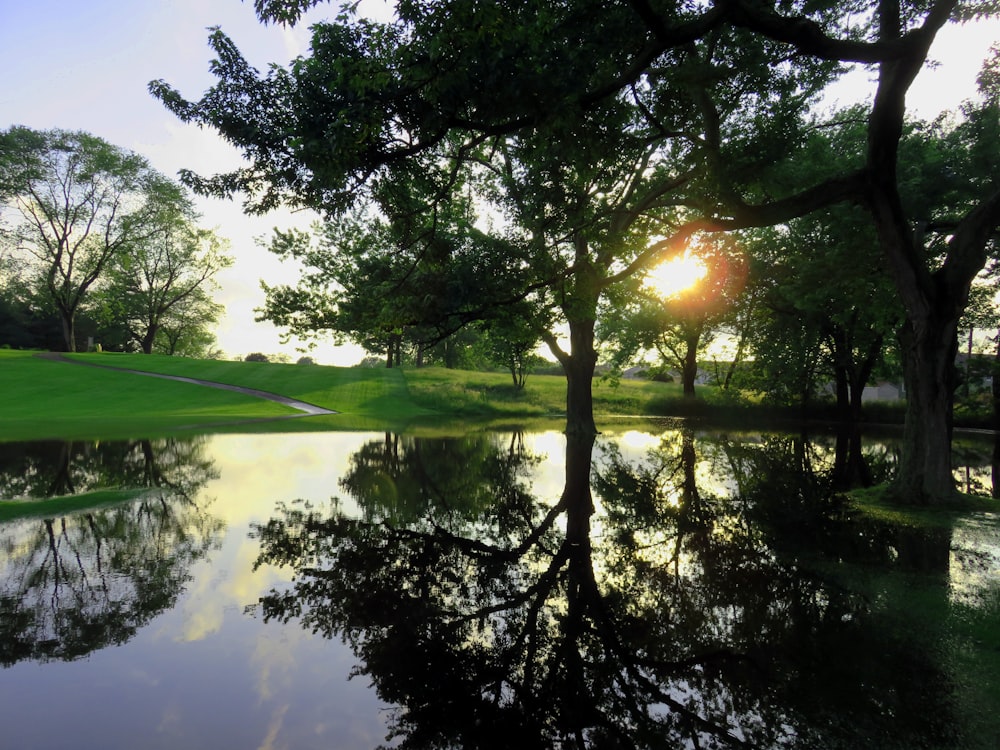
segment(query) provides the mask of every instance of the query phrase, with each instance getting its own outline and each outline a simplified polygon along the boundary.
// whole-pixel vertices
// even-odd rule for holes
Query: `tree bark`
[[[593,414],[593,403],[592,384],[597,358],[597,354],[594,345],[594,331],[595,321],[591,320],[570,321],[570,332],[571,350],[570,355],[561,361],[567,380],[567,404],[566,408],[567,420],[566,433],[596,434],[597,430]]]
[[[902,36],[898,1],[880,3],[880,41],[899,45],[899,56],[880,63],[878,86],[868,124],[867,175],[867,200],[882,249],[907,316],[900,332],[907,402],[903,451],[892,489],[901,501],[913,504],[946,503],[957,494],[951,470],[951,439],[955,357],[957,350],[957,323],[966,304],[971,281],[986,262],[985,246],[1000,214],[1000,193],[995,193],[966,215],[953,233],[944,264],[936,271],[927,265],[923,236],[914,230],[913,217],[907,216],[899,192],[898,159],[906,112],[906,92],[923,65],[935,34],[947,21],[954,2],[943,2],[927,15],[920,32]]]
[[[850,423],[851,419],[851,395],[848,375],[846,369],[839,366],[834,366],[834,373],[836,404],[838,422],[845,424]]]
[[[996,339],[996,348],[991,376],[991,391],[993,410],[993,425],[995,430],[1000,429],[1000,331],[998,329]]]
[[[142,350],[144,354],[151,354],[154,343],[159,327],[157,324],[151,324],[147,329],[142,339],[141,344]]]
[[[872,486],[872,474],[862,450],[861,424],[857,422],[839,423],[836,434],[835,455],[832,477],[833,486],[835,490],[847,490],[855,488]]]
[[[387,348],[386,367],[391,369],[394,365],[398,367],[400,363],[400,358],[399,349],[401,337],[399,334],[393,333],[389,335]]]
[[[75,321],[73,313],[62,310],[60,313],[64,343],[66,352],[71,353],[76,352],[75,329]]]
[[[956,381],[955,358],[958,346],[957,333],[958,315],[929,314],[922,319],[909,319],[903,326],[900,337],[904,368],[904,381],[906,389],[906,411],[902,454],[894,483],[894,492],[903,501],[913,504],[930,504],[949,501],[957,493],[951,465],[951,449],[953,398]]]
[[[594,344],[598,302],[602,291],[602,279],[589,258],[587,241],[578,236],[575,240],[576,250],[576,266],[571,282],[563,292],[562,308],[569,325],[570,339],[570,352],[564,352],[552,332],[542,331],[542,338],[561,365],[567,380],[566,434],[597,435],[597,430],[593,414],[592,382],[597,360],[597,354]]]
[[[994,434],[994,441],[991,464],[991,497],[995,499],[1000,499],[1000,434]]]
[[[542,337],[550,350],[560,363],[567,380],[566,415],[566,434],[597,435],[597,430],[593,415],[592,381],[597,359],[597,355],[594,346],[594,332],[595,320],[569,320],[571,349],[569,353],[562,349],[552,332],[542,331]]]

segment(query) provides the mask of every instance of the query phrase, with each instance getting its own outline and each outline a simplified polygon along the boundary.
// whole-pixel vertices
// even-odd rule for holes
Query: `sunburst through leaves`
[[[696,285],[706,276],[708,270],[701,258],[688,254],[684,254],[667,261],[652,269],[647,275],[644,283],[645,287],[661,298],[671,298],[690,289]]]

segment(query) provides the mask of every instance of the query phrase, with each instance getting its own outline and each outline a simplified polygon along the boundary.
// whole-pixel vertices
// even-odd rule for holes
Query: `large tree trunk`
[[[892,268],[894,280],[905,310],[905,319],[899,334],[903,362],[906,408],[902,453],[893,486],[894,493],[900,501],[915,505],[946,504],[955,498],[957,491],[951,464],[951,442],[954,392],[957,385],[955,358],[958,350],[958,324],[967,303],[970,284],[986,260],[986,246],[995,215],[1000,215],[1000,197],[1000,192],[968,214],[959,224],[950,241],[947,260],[941,268],[931,271],[924,262],[924,240],[901,220],[902,208],[897,196],[884,194],[871,202],[883,248]]]
[[[851,424],[860,424],[863,419],[863,394],[865,386],[867,382],[867,376],[859,376],[855,378],[852,378],[850,392],[850,408],[849,412]]]
[[[54,474],[51,482],[46,489],[46,497],[76,494],[76,489],[72,474],[72,461],[74,450],[74,442],[65,441],[60,444],[59,455]]]
[[[569,325],[570,339],[570,352],[565,352],[551,332],[542,332],[542,337],[562,367],[567,380],[566,433],[570,434],[597,435],[593,412],[592,382],[597,360],[597,353],[595,349],[595,327],[598,303],[601,293],[601,282],[595,269],[589,261],[586,240],[577,237],[577,264],[572,281],[572,286],[564,291],[565,296],[562,306]]]
[[[398,348],[400,345],[401,335],[394,333],[389,335],[387,348],[386,367],[391,369],[395,364],[398,368],[400,360],[400,357]]]
[[[75,317],[72,311],[61,310],[60,313],[65,351],[71,353],[76,352],[75,329]]]
[[[851,423],[860,424],[863,417],[863,397],[864,389],[872,375],[876,364],[881,359],[884,340],[884,336],[880,334],[872,338],[862,361],[853,367],[850,376],[850,407]]]
[[[995,434],[991,465],[991,496],[995,499],[1000,499],[1000,434]]]
[[[860,422],[848,422],[837,425],[835,449],[835,456],[832,477],[833,489],[840,491],[869,486],[872,484],[872,474],[864,455],[862,448],[862,438]]]
[[[542,332],[542,337],[555,357],[560,363],[567,380],[566,415],[566,434],[597,435],[597,430],[593,415],[592,381],[597,359],[597,355],[594,346],[594,332],[595,320],[570,320],[570,338],[571,346],[569,354],[563,350],[551,332]]]
[[[991,391],[993,411],[993,426],[995,430],[1000,429],[1000,330],[998,330],[996,338],[996,348],[991,376]]]
[[[919,320],[907,319],[900,336],[904,368],[904,382],[906,390],[906,412],[902,453],[894,484],[894,491],[900,499],[913,504],[926,504],[949,501],[956,493],[951,463],[951,447],[953,396],[955,384],[955,356],[957,352],[957,316],[936,315],[932,313]]]
[[[166,337],[167,341],[167,354],[171,356],[175,355],[176,350],[181,334],[181,328],[174,331],[167,329]]]
[[[155,324],[151,324],[147,329],[141,341],[141,347],[144,354],[151,354],[152,350],[159,326]]]
[[[592,383],[597,359],[597,355],[594,345],[594,321],[590,320],[570,321],[570,334],[571,348],[569,356],[561,361],[567,380],[567,433],[597,434],[593,413]]]
[[[854,361],[854,354],[850,336],[846,328],[835,323],[831,323],[827,326],[830,345],[833,357],[837,418],[839,423],[846,425],[860,420],[860,395],[857,391],[856,367]],[[858,408],[855,413],[855,401]]]

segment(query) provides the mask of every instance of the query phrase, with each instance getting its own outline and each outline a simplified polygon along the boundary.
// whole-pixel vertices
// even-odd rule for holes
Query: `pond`
[[[227,436],[119,442],[0,444],[0,492],[5,499],[80,494],[80,508],[20,515],[0,523],[0,720],[4,747],[25,749],[204,748],[666,748],[993,748],[1000,730],[1000,516],[985,499],[985,511],[958,513],[863,512],[846,506],[836,489],[859,477],[877,481],[894,467],[896,448],[891,436],[846,441],[831,434],[720,431],[645,421],[589,438],[568,438],[558,431],[480,432],[445,438],[369,433]],[[992,441],[958,445],[956,475],[965,488],[989,496],[1000,473]],[[89,493],[107,488],[141,490],[124,500]]]

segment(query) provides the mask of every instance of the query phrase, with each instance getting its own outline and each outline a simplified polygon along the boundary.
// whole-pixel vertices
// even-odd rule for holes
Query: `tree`
[[[699,264],[704,273],[685,288],[658,289],[654,286],[640,285],[638,279],[609,301],[600,326],[602,338],[609,341],[613,351],[613,362],[621,368],[640,352],[651,350],[657,352],[662,363],[677,370],[681,374],[682,391],[685,398],[694,398],[699,355],[711,342],[714,332],[722,326],[735,308],[746,282],[746,264],[737,248],[695,243],[687,256],[679,261],[681,267]],[[678,265],[666,264],[660,268],[665,278],[677,273]]]
[[[416,350],[418,363],[439,344],[445,349],[441,358],[449,368],[457,364],[453,346],[459,330],[512,296],[507,289],[519,287],[517,257],[510,245],[475,228],[470,206],[461,200],[428,215],[407,208],[406,203],[417,198],[421,189],[411,184],[381,196],[381,203],[392,208],[392,217],[366,208],[314,226],[312,234],[299,231],[275,231],[268,248],[282,259],[295,259],[304,270],[296,286],[262,284],[267,297],[259,316],[287,329],[287,334],[305,339],[331,333],[337,340],[350,339],[371,352],[385,355],[388,368],[401,363],[404,344]],[[500,263],[512,266],[505,273]]]
[[[200,358],[216,358],[220,356],[213,330],[225,312],[225,308],[211,299],[205,291],[199,288],[184,300],[183,304],[176,305],[166,312],[161,320],[154,349],[169,355],[177,355]]]
[[[261,547],[256,566],[280,566],[293,572],[293,581],[271,588],[249,612],[347,644],[357,657],[354,673],[365,676],[388,707],[386,744],[403,748],[476,748],[503,745],[529,748],[798,747],[857,747],[877,736],[886,748],[975,744],[950,695],[926,687],[950,679],[955,670],[930,645],[936,636],[912,627],[913,613],[890,593],[898,589],[879,576],[897,566],[933,565],[927,590],[919,577],[905,576],[933,601],[942,559],[947,567],[949,530],[908,529],[843,513],[843,499],[832,491],[827,452],[803,438],[779,435],[710,438],[686,429],[664,431],[656,448],[637,455],[616,441],[590,435],[567,435],[564,491],[545,489],[519,436],[477,435],[445,440],[392,436],[370,441],[353,456],[339,487],[345,494],[324,507],[301,501],[281,506],[252,532]]]
[[[525,155],[512,163],[540,167],[523,183],[551,208],[543,225],[520,221],[531,233],[559,228],[573,274],[557,292],[564,301],[575,350],[556,354],[567,373],[568,429],[591,430],[592,317],[610,268],[634,269],[661,259],[697,230],[719,231],[778,224],[832,203],[853,200],[867,207],[905,313],[902,348],[908,401],[906,448],[895,491],[910,502],[947,501],[955,493],[949,462],[956,325],[1000,217],[1000,190],[976,172],[977,199],[950,219],[942,265],[931,263],[925,250],[926,232],[912,227],[942,226],[943,217],[908,214],[900,197],[905,94],[925,62],[931,42],[945,23],[997,13],[995,2],[884,0],[871,9],[847,2],[791,3],[781,7],[744,1],[655,7],[645,1],[613,6],[588,1],[555,8],[546,3],[505,6],[456,0],[436,6],[400,1],[395,25],[380,25],[342,13],[337,22],[315,26],[311,57],[260,78],[221,31],[212,33],[219,82],[198,102],[189,102],[161,81],[151,84],[154,94],[183,119],[213,126],[245,152],[252,166],[208,179],[187,173],[187,180],[205,192],[226,195],[246,189],[252,208],[265,209],[284,199],[334,212],[354,203],[367,187],[440,161],[447,152],[462,158],[512,141]],[[563,186],[545,175],[546,159],[558,160],[581,186],[590,155],[613,154],[628,133],[656,137],[675,170],[671,190],[634,190],[644,201],[642,215],[654,204],[689,207],[666,223],[665,239],[623,259],[624,237],[605,233],[602,251],[583,215],[558,212],[577,203],[551,200]],[[812,184],[781,185],[766,167],[796,153],[802,114],[812,92],[843,64],[865,64],[878,68],[878,86],[867,120],[865,159],[847,169],[816,175]],[[315,2],[259,2],[262,19],[290,21]],[[636,202],[605,204],[618,220],[635,214]],[[996,116],[995,106],[979,111],[983,124]],[[591,205],[602,203],[605,195],[596,184]],[[631,104],[632,119],[612,116]],[[984,91],[997,78],[983,74]],[[971,131],[970,149],[983,141]],[[682,184],[686,200],[671,196]]]
[[[642,19],[628,9],[616,9],[592,49],[575,44],[580,31],[592,28],[595,8],[586,3],[503,18],[501,8],[455,4],[428,13],[400,4],[401,24],[388,26],[344,19],[315,28],[312,57],[259,78],[220,31],[212,35],[220,81],[199,103],[188,102],[162,82],[152,84],[153,92],[182,118],[211,125],[249,152],[256,167],[204,180],[187,172],[188,182],[204,192],[249,191],[251,210],[262,210],[284,199],[336,215],[366,199],[380,200],[387,191],[435,211],[479,174],[488,182],[477,194],[491,201],[513,230],[503,238],[511,248],[528,248],[527,277],[507,294],[513,301],[544,290],[556,321],[570,326],[570,351],[563,351],[551,330],[541,333],[567,375],[567,430],[595,431],[590,390],[596,358],[593,332],[599,299],[614,284],[672,254],[702,223],[686,220],[704,213],[706,189],[715,201],[723,199],[711,169],[722,164],[745,185],[759,185],[769,163],[783,156],[795,141],[805,102],[833,70],[825,61],[771,72],[783,53],[739,29],[724,29],[703,43],[693,28],[685,32],[684,45],[659,47],[663,65],[652,78],[620,97],[598,96],[582,106],[551,107],[582,82],[601,87],[646,46]],[[275,116],[253,117],[254,135],[231,117],[249,97]],[[514,126],[479,126],[492,117],[505,122],[515,102],[529,104],[533,111]],[[742,141],[723,146],[724,136],[753,130],[768,147],[749,150]],[[524,74],[534,92],[526,100],[515,88],[498,90]],[[508,252],[490,271],[524,270]],[[736,79],[734,88],[719,85],[724,71]],[[525,48],[523,39],[545,39],[537,48]],[[738,89],[762,92],[756,99],[740,96]],[[656,227],[665,239],[647,246]],[[265,121],[275,126],[265,137],[259,129]],[[427,92],[436,100],[414,106]],[[673,21],[687,22],[679,8]]]
[[[510,372],[514,387],[519,390],[524,388],[527,377],[536,359],[541,359],[534,353],[539,341],[539,325],[531,318],[536,313],[527,305],[523,304],[519,306],[507,306],[481,324],[483,339],[481,345],[484,349],[489,360],[495,364],[504,367]]]
[[[83,132],[41,131],[15,126],[0,134],[0,194],[9,195],[6,204],[18,221],[11,230],[17,250],[26,255],[41,276],[45,290],[60,314],[65,350],[76,351],[75,317],[91,288],[102,278],[111,262],[130,248],[148,239],[155,233],[161,213],[184,203],[181,187],[153,170],[145,159]]]
[[[191,579],[191,567],[218,546],[225,524],[195,502],[205,484],[220,475],[212,459],[206,455],[204,440],[166,441],[6,444],[0,452],[0,483],[5,497],[46,497],[113,487],[149,488],[133,501],[71,514],[9,524],[0,529],[0,540],[5,550],[0,590],[0,664],[7,667],[21,661],[77,660],[108,646],[127,643],[156,616],[173,606]]]
[[[753,334],[756,364],[768,392],[775,395],[783,393],[808,401],[819,387],[833,381],[840,421],[861,422],[862,392],[894,336],[902,315],[891,282],[882,271],[879,254],[871,252],[877,241],[855,207],[838,206],[789,223],[779,231],[759,232],[746,243],[755,257],[757,278],[766,279],[765,297]]]
[[[152,353],[155,344],[164,338],[160,331],[179,332],[178,322],[193,320],[185,309],[196,310],[203,316],[212,306],[208,292],[214,285],[217,272],[232,265],[233,258],[225,253],[228,243],[212,231],[196,227],[190,206],[178,206],[161,214],[159,227],[151,235],[129,245],[111,261],[107,275],[107,282],[100,294],[108,317],[123,322],[143,353]],[[176,336],[169,348],[175,351],[178,340]],[[214,321],[215,315],[204,321],[202,326]]]

